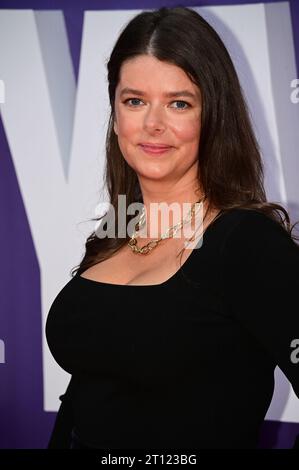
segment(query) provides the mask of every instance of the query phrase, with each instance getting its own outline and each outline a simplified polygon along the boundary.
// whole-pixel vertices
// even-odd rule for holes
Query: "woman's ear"
[[[118,135],[118,128],[117,124],[116,119],[114,119],[114,123],[113,126],[115,134]]]

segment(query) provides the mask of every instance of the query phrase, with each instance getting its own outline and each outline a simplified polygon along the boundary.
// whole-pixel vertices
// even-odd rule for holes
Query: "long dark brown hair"
[[[264,186],[264,172],[260,151],[251,124],[247,107],[234,66],[227,50],[217,33],[198,13],[185,7],[168,8],[164,7],[153,11],[144,11],[133,18],[120,33],[107,64],[108,72],[108,87],[111,110],[106,137],[106,162],[104,178],[115,215],[115,226],[118,227],[118,194],[126,195],[127,208],[132,202],[143,202],[141,190],[136,173],[127,163],[120,150],[117,137],[113,128],[114,119],[115,91],[119,80],[121,67],[124,62],[142,54],[151,55],[158,59],[175,65],[184,70],[192,82],[198,86],[201,92],[202,100],[201,131],[198,155],[200,175],[198,175],[199,184],[208,201],[208,208],[217,208],[222,212],[236,208],[253,209],[265,214],[281,225],[295,241],[296,237],[292,233],[295,223],[292,227],[287,210],[279,204],[267,202]],[[80,264],[72,270],[72,275],[79,274],[88,268],[108,258],[125,244],[130,238],[107,237],[99,238],[95,230],[86,240],[86,252]],[[126,215],[126,224],[132,219],[133,215]],[[100,221],[101,217],[92,220]]]

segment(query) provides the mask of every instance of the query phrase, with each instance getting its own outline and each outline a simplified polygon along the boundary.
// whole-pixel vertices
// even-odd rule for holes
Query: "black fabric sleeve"
[[[54,426],[48,445],[47,449],[69,449],[71,441],[71,433],[73,426],[72,394],[72,392],[74,385],[74,378],[72,377],[66,390],[65,394],[60,396],[61,404],[58,410]]]
[[[254,211],[246,210],[239,222],[226,239],[222,247],[222,272],[221,277],[222,293],[226,309],[233,314],[237,321],[249,330],[252,335],[262,344],[274,362],[283,372],[291,384],[295,393],[299,397],[299,260],[299,247],[279,224],[263,214]]]

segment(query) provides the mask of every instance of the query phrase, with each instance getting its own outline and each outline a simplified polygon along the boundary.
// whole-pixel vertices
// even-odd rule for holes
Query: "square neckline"
[[[85,278],[77,273],[74,277],[83,281],[84,282],[85,280],[87,284],[93,285],[119,287],[136,287],[140,288],[145,287],[162,287],[172,282],[182,273],[183,267],[192,261],[189,259],[194,256],[194,252],[201,248],[197,248],[200,242],[202,247],[203,241],[204,237],[209,230],[212,225],[213,227],[217,220],[222,218],[224,211],[220,210],[218,213],[210,223],[206,229],[203,233],[196,246],[192,249],[191,253],[185,261],[173,275],[172,275],[166,280],[160,283],[154,284],[125,284],[111,283]]]

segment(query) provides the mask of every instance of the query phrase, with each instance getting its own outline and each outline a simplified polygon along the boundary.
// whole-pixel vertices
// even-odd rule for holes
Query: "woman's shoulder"
[[[235,208],[226,212],[223,216],[225,220],[225,233],[223,237],[222,251],[232,250],[235,252],[246,249],[250,251],[262,249],[266,247],[285,245],[293,246],[299,249],[298,247],[282,224],[268,215],[256,209]]]
[[[262,233],[279,233],[288,237],[289,236],[287,232],[283,227],[280,222],[276,219],[267,214],[256,209],[237,208],[227,212],[227,217],[231,220],[232,234],[236,229],[236,231],[252,234],[256,231],[261,237]]]

